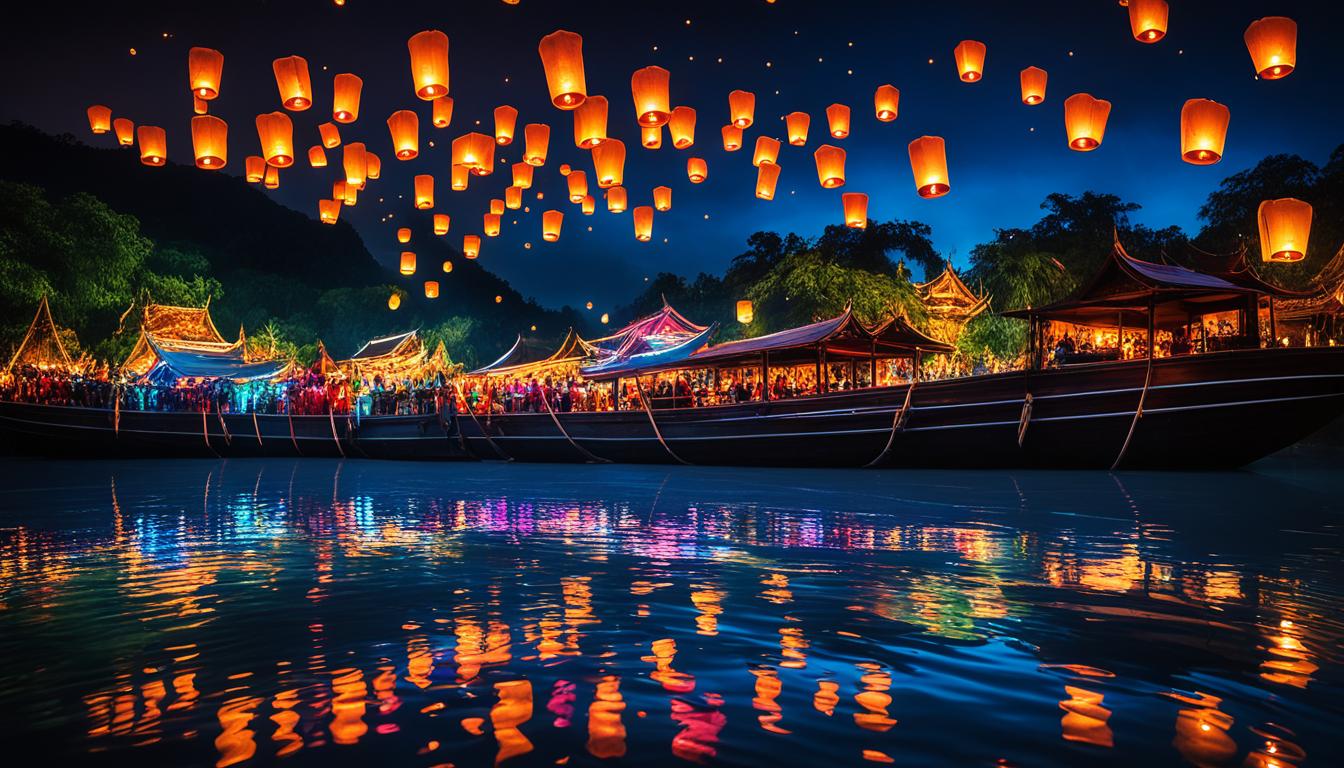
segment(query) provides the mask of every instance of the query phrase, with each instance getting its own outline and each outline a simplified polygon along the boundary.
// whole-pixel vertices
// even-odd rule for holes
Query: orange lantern
[[[404,244],[410,242],[412,235],[411,229],[407,227],[402,227],[397,229],[396,236],[398,243]]]
[[[453,263],[449,260],[444,260],[442,264],[442,271],[445,273],[451,273],[453,270]]]
[[[693,146],[696,120],[696,113],[693,108],[686,106],[678,106],[672,110],[668,125],[669,134],[674,148],[683,149]]]
[[[575,143],[579,148],[588,149],[598,145],[607,139],[608,107],[607,98],[600,96],[589,96],[573,113]]]
[[[570,202],[578,205],[588,193],[588,185],[585,171],[574,170],[567,176],[568,194]]]
[[[137,128],[137,140],[139,145],[142,164],[153,166],[163,166],[166,162],[166,132],[162,127],[142,125]]]
[[[191,131],[196,167],[208,170],[217,170],[223,168],[227,161],[227,125],[225,121],[215,116],[205,115],[191,118]]]
[[[434,100],[449,93],[449,40],[446,34],[437,30],[426,30],[413,35],[408,41],[413,87],[417,96],[423,100]]]
[[[134,122],[126,118],[116,118],[112,123],[119,146],[132,146],[135,141],[135,127]]]
[[[424,293],[426,298],[433,299],[438,298],[439,294],[439,283],[436,281],[424,281]]]
[[[874,101],[876,118],[880,121],[887,122],[897,119],[900,93],[898,89],[888,83],[878,87],[875,92]]]
[[[204,115],[209,113],[208,104],[209,102],[193,96],[193,113],[197,115]]]
[[[470,173],[468,169],[463,166],[457,165],[452,165],[451,169],[450,186],[453,191],[463,191],[467,189]]]
[[[465,235],[463,239],[463,256],[469,259],[476,259],[479,253],[480,241],[480,236],[476,235]]]
[[[407,161],[418,157],[418,115],[412,110],[399,110],[392,113],[387,120],[387,124],[390,134],[395,156],[400,160]]]
[[[632,214],[636,240],[642,242],[647,242],[651,240],[654,210],[651,206],[638,206],[633,209]]]
[[[821,145],[814,154],[820,184],[825,188],[834,188],[843,186],[845,179],[844,167],[846,155],[845,150],[829,145]]]
[[[511,186],[505,189],[505,208],[512,210],[519,210],[522,206],[522,196],[523,188],[516,186]]]
[[[1109,101],[1097,99],[1086,93],[1078,93],[1065,100],[1065,112],[1066,132],[1070,148],[1079,151],[1091,151],[1099,147],[1102,141],[1111,106]]]
[[[263,186],[268,189],[275,189],[279,187],[279,168],[269,165],[265,169],[263,181]],[[354,205],[355,199],[355,190],[352,189],[346,192],[345,205]]]
[[[490,200],[489,205],[489,211],[491,214],[502,215],[505,209],[505,205],[504,200],[496,198]]]
[[[804,112],[795,111],[785,116],[786,130],[790,144],[796,146],[802,146],[806,144],[808,134],[810,126],[810,116]]]
[[[740,128],[745,129],[752,126],[754,117],[755,97],[753,93],[740,90],[735,90],[729,93],[729,102],[730,122]]]
[[[559,239],[563,217],[563,212],[558,210],[549,210],[544,212],[542,218],[543,232],[542,236],[544,241],[553,242]]]
[[[219,95],[224,57],[220,51],[202,47],[193,47],[189,49],[188,64],[190,88],[195,97],[207,101],[215,99]]]
[[[1197,165],[1209,165],[1219,162],[1222,158],[1230,113],[1226,106],[1207,99],[1190,99],[1184,103],[1181,113],[1181,146],[1182,158],[1185,162]]]
[[[316,168],[327,167],[327,160],[324,149],[321,145],[313,145],[308,151],[307,155],[311,167]]]
[[[1269,262],[1296,262],[1305,258],[1310,232],[1313,210],[1311,204],[1292,198],[1262,201],[1258,209],[1258,218],[1262,260]]]
[[[433,208],[434,196],[434,179],[432,175],[426,174],[419,174],[414,177],[414,204],[416,209],[427,210]]]
[[[748,324],[752,322],[754,318],[754,310],[753,303],[749,300],[740,300],[736,302],[735,312],[737,321],[743,324]]]
[[[401,298],[399,294],[394,291],[389,297],[387,305],[390,310],[395,311],[398,309],[401,303]]]
[[[850,228],[864,229],[867,224],[867,217],[868,197],[866,193],[842,193],[842,202],[846,226]]]
[[[959,76],[962,81],[970,83],[977,82],[982,78],[987,49],[984,43],[972,40],[962,40],[954,49],[954,57]]]
[[[649,126],[641,128],[641,142],[643,147],[647,149],[660,149],[662,140],[662,130],[661,126]]]
[[[111,128],[112,113],[109,107],[101,105],[93,105],[87,108],[87,114],[91,132],[95,134],[100,134],[107,133]]]
[[[950,190],[950,182],[943,138],[935,136],[922,136],[911,142],[908,148],[913,175],[918,195],[924,198],[936,198],[947,194]]]
[[[337,200],[332,200],[324,199],[319,201],[319,219],[321,223],[334,225],[338,222],[341,201]]]
[[[400,273],[403,275],[411,275],[415,273],[416,269],[416,253],[408,251],[403,251],[400,255]]]
[[[728,152],[738,151],[742,146],[743,140],[743,130],[730,123],[722,127],[721,131],[724,150]]]
[[[595,198],[590,194],[581,201],[581,212],[585,215],[593,215],[595,211]]]
[[[628,195],[627,190],[623,187],[611,187],[606,193],[608,211],[612,213],[619,213],[623,212],[627,209],[628,201]]]
[[[364,154],[366,159],[366,179],[375,180],[380,177],[381,169],[381,162],[379,157],[373,153],[368,151],[366,147]]]
[[[671,209],[672,205],[672,190],[666,186],[660,186],[653,189],[653,194],[654,206],[657,211],[667,211]]]
[[[670,74],[667,70],[657,66],[649,66],[638,70],[632,74],[631,85],[632,93],[638,124],[645,128],[662,126],[669,120],[671,111],[669,82]]]
[[[363,82],[361,78],[351,73],[336,74],[333,80],[333,88],[334,92],[332,114],[335,121],[339,123],[350,123],[355,121],[358,116]]]
[[[522,189],[527,189],[531,187],[533,183],[534,173],[534,166],[530,165],[525,162],[520,162],[512,165],[512,186]]]
[[[449,96],[442,96],[431,101],[432,107],[432,115],[431,119],[432,125],[436,128],[444,128],[449,126],[452,119],[454,103],[453,98]]]
[[[586,84],[582,47],[583,41],[581,35],[563,30],[557,30],[541,39],[538,48],[543,65],[551,100],[554,106],[563,110],[573,110],[583,103],[587,97]]]
[[[830,135],[834,138],[839,139],[846,138],[850,132],[850,107],[837,103],[829,106],[826,111]]]
[[[282,105],[286,109],[292,111],[305,111],[312,105],[312,91],[307,62],[304,58],[297,56],[290,56],[273,60],[273,69]]]
[[[248,183],[259,183],[264,179],[266,163],[264,158],[260,156],[248,156],[245,160],[245,178]]]
[[[1245,32],[1244,39],[1258,76],[1263,79],[1272,80],[1284,78],[1294,70],[1296,61],[1297,25],[1292,19],[1279,16],[1272,16],[1259,19],[1251,24]]]
[[[500,295],[496,295],[495,298],[495,303],[500,304],[498,303],[502,303],[503,299],[504,298]]]
[[[1129,17],[1132,33],[1135,39],[1144,43],[1156,43],[1165,36],[1168,24],[1168,3],[1164,0],[1130,0],[1128,8]]]
[[[270,113],[258,115],[255,122],[263,154],[268,165],[278,168],[291,166],[294,160],[292,121],[284,112],[275,111]]]
[[[343,183],[343,204],[347,206],[356,206],[359,189],[357,186]],[[270,168],[273,168],[268,166],[268,180],[269,178]]]
[[[707,177],[708,171],[706,162],[703,158],[694,157],[688,158],[687,165],[687,172],[688,178],[691,183],[702,183]]]
[[[502,218],[500,214],[488,213],[483,215],[483,229],[485,236],[490,237],[498,236],[500,230]]]
[[[432,220],[433,233],[440,236],[445,235],[449,232],[450,226],[450,216],[447,214],[434,214]]]
[[[523,161],[531,166],[539,166],[544,165],[548,154],[549,134],[549,126],[545,124],[527,124],[524,129],[524,137],[525,141],[523,157]]]
[[[756,197],[765,200],[773,200],[776,190],[777,183],[781,172],[781,167],[775,163],[766,163],[758,166],[758,175],[756,185]]]
[[[354,201],[347,197],[347,185],[343,178],[334,182],[332,188],[332,199],[338,200],[347,205],[353,205]],[[267,166],[269,169],[271,166]]]
[[[1045,98],[1048,75],[1046,71],[1034,66],[1030,66],[1020,71],[1021,97],[1023,104],[1031,106],[1042,104]]]
[[[518,110],[510,105],[501,105],[494,110],[495,132],[495,140],[498,145],[505,146],[512,143],[515,131]]]
[[[464,167],[474,175],[485,176],[493,172],[495,142],[491,137],[480,133],[472,132],[456,138],[452,143],[452,164]]]
[[[334,148],[340,145],[341,141],[338,128],[334,123],[326,122],[318,126],[319,133],[322,146],[326,148]]]
[[[621,185],[623,181],[624,166],[626,158],[626,149],[624,143],[615,139],[610,139],[591,149],[598,187],[603,189]]]
[[[361,189],[365,184],[367,177],[367,157],[364,144],[359,142],[353,142],[343,147],[343,167],[345,172],[347,184]]]
[[[753,159],[753,165],[759,166],[765,164],[776,164],[781,144],[777,139],[765,136],[759,136],[756,143]]]

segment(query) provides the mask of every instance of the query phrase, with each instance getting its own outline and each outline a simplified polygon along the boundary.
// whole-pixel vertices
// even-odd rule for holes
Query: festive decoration
[[[641,142],[643,147],[647,149],[660,149],[662,140],[662,130],[661,126],[650,126],[641,128]]]
[[[221,82],[224,59],[223,54],[218,50],[201,47],[191,47],[188,54],[188,69],[190,88],[195,97],[208,102],[218,97]]]
[[[724,150],[728,152],[738,151],[742,146],[743,140],[743,130],[730,123],[722,127],[721,131]]]
[[[843,186],[845,179],[844,169],[846,154],[844,150],[830,145],[821,145],[814,154],[819,181],[823,188],[834,188]]]
[[[1272,80],[1281,79],[1294,71],[1296,62],[1297,28],[1296,22],[1289,18],[1278,16],[1271,16],[1262,18],[1250,24],[1244,34],[1244,39],[1257,74],[1261,79]]]
[[[590,96],[578,107],[573,112],[574,138],[576,146],[583,149],[591,149],[607,139],[608,109],[608,100],[601,96]]]
[[[519,210],[522,206],[522,196],[523,188],[516,186],[511,186],[505,189],[505,207],[510,210]]]
[[[759,136],[756,142],[753,158],[753,165],[758,166],[765,164],[773,164],[777,162],[778,154],[781,146],[779,140],[765,136]]]
[[[265,189],[275,189],[279,187],[279,168],[268,164],[264,172],[263,185]],[[354,205],[356,197],[357,189],[351,188],[344,192],[344,205]]]
[[[631,81],[631,88],[638,124],[643,127],[655,127],[664,125],[670,118],[671,111],[669,89],[670,72],[658,66],[648,66],[634,72]]]
[[[748,300],[740,300],[736,302],[736,318],[739,323],[744,324],[748,324],[752,322],[754,318],[754,310],[752,301]]]
[[[810,117],[807,113],[795,111],[785,116],[786,130],[789,144],[796,146],[802,146],[806,144],[810,125]]]
[[[109,107],[102,105],[93,105],[87,108],[87,115],[91,132],[95,134],[100,134],[107,133],[111,128],[112,113]]]
[[[416,269],[416,253],[408,251],[403,251],[400,255],[400,273],[403,275],[411,275],[415,273]]]
[[[115,118],[112,123],[115,134],[119,145],[125,147],[133,146],[135,142],[135,127],[134,122],[126,118]]]
[[[454,191],[466,191],[471,173],[466,167],[458,165],[452,165],[450,171],[450,188]]]
[[[1079,151],[1091,151],[1099,147],[1102,141],[1111,107],[1110,101],[1097,99],[1086,93],[1078,93],[1065,100],[1065,114],[1066,134],[1070,148]]]
[[[541,39],[538,48],[543,65],[552,104],[561,110],[573,110],[583,103],[587,97],[586,82],[582,47],[583,41],[581,35],[563,30],[557,30]]]
[[[349,73],[342,73],[334,76],[333,81],[333,100],[332,115],[334,120],[339,123],[352,123],[358,118],[363,81],[360,77]]]
[[[499,235],[501,226],[501,214],[487,213],[483,215],[483,232],[486,237],[495,237]]]
[[[836,103],[829,106],[826,111],[828,122],[829,132],[832,137],[838,139],[845,139],[850,134],[850,108],[842,104]]]
[[[573,170],[567,177],[568,198],[570,202],[576,204],[580,203],[588,193],[588,185],[586,173],[580,170]]]
[[[439,214],[437,213],[433,215],[432,222],[433,233],[438,236],[446,235],[450,229],[450,216],[447,214]]]
[[[962,40],[954,49],[954,57],[959,77],[964,82],[972,83],[977,82],[982,78],[987,49],[984,43],[972,40]]]
[[[297,56],[290,56],[273,60],[273,70],[282,104],[285,109],[292,111],[306,111],[312,104],[312,91],[307,62],[304,58]]]
[[[367,157],[364,143],[354,142],[343,146],[343,166],[345,173],[347,185],[362,189],[367,179]]]
[[[369,152],[366,147],[365,151],[366,165],[366,179],[375,180],[380,177],[381,169],[381,160],[376,154]]]
[[[321,168],[326,167],[328,163],[324,149],[321,145],[314,145],[308,149],[307,155],[311,168]]]
[[[449,93],[449,40],[446,34],[437,30],[426,30],[413,35],[408,41],[412,82],[416,96],[423,100],[434,100]]]
[[[1168,22],[1168,3],[1164,0],[1129,0],[1128,11],[1132,33],[1135,39],[1144,43],[1155,43],[1161,40],[1166,34]]]
[[[898,89],[888,83],[877,87],[874,98],[875,114],[878,121],[889,122],[897,119],[900,93]]]
[[[204,115],[191,118],[191,131],[196,167],[208,170],[217,170],[223,168],[227,161],[227,125],[225,121],[215,116]]]
[[[603,189],[621,185],[623,181],[624,168],[626,157],[626,149],[624,143],[615,139],[608,139],[592,149],[592,155],[598,187]]]
[[[387,305],[390,310],[395,311],[400,307],[401,302],[401,298],[399,294],[394,291],[389,297]]]
[[[627,209],[628,201],[628,195],[627,190],[623,187],[612,187],[606,191],[607,207],[609,212],[614,213],[622,213]]]
[[[864,193],[849,192],[842,194],[842,203],[846,227],[861,229],[866,228],[867,220],[868,195]]]
[[[288,116],[282,112],[277,111],[257,116],[255,122],[263,155],[269,166],[279,168],[291,166],[294,159],[292,122]]]
[[[686,106],[678,106],[672,110],[668,125],[669,135],[674,147],[678,149],[686,149],[693,145],[695,131],[696,113],[693,108]]]
[[[328,122],[318,125],[319,134],[323,148],[334,148],[340,145],[341,139],[338,128],[334,123]]]
[[[670,187],[664,186],[658,186],[653,189],[654,208],[658,211],[667,211],[671,209],[672,205],[672,191]]]
[[[142,164],[153,166],[163,166],[166,162],[166,133],[163,128],[154,126],[142,125],[136,129],[137,142],[140,148],[140,155]]]
[[[1292,198],[1262,201],[1258,209],[1258,218],[1262,260],[1269,262],[1296,262],[1305,258],[1313,213],[1311,204]]]
[[[1046,71],[1034,66],[1030,66],[1020,71],[1021,97],[1023,104],[1030,106],[1041,104],[1045,98],[1048,75]]]
[[[510,105],[501,105],[494,110],[495,132],[495,142],[501,146],[506,146],[512,143],[514,135],[518,110]]]
[[[439,295],[439,283],[436,281],[424,281],[424,294],[427,299],[436,299]]]
[[[264,157],[254,155],[245,158],[245,178],[248,183],[259,183],[264,179],[266,164]]]
[[[758,173],[756,185],[756,197],[765,200],[773,200],[781,171],[781,167],[775,163],[765,163],[758,166]]]
[[[419,174],[414,177],[414,204],[416,209],[423,210],[433,209],[434,201],[434,179],[432,175],[426,174]]]
[[[396,232],[396,236],[398,243],[404,244],[410,242],[412,235],[411,229],[407,227],[399,227]]]
[[[706,162],[703,158],[694,157],[688,158],[687,165],[687,172],[688,178],[691,183],[702,183],[707,177],[708,171]]]
[[[416,113],[410,110],[398,110],[389,116],[387,123],[395,155],[399,160],[406,161],[414,159],[418,156],[418,117]]]
[[[534,166],[530,165],[525,162],[514,163],[511,167],[512,175],[512,186],[520,189],[527,189],[532,186],[534,177]]]
[[[646,242],[651,241],[654,210],[651,206],[637,206],[632,211],[632,217],[636,240],[640,242]]]
[[[755,97],[753,93],[741,90],[734,90],[729,93],[729,114],[731,123],[744,130],[752,125],[754,120]]]
[[[559,239],[563,218],[563,212],[558,210],[548,210],[543,213],[542,220],[543,240],[549,242],[554,242]]]
[[[318,201],[319,211],[319,219],[321,223],[333,225],[337,223],[339,217],[339,213],[342,201],[323,199]]]
[[[480,236],[476,235],[465,235],[463,239],[463,246],[462,248],[464,257],[471,259],[477,258],[480,246]]]
[[[452,143],[452,165],[465,167],[472,175],[484,176],[493,173],[495,143],[492,137],[476,132],[472,132],[456,138]]]
[[[524,128],[524,144],[523,161],[529,165],[534,166],[544,165],[548,152],[550,130],[547,124],[527,124]]]
[[[947,194],[950,190],[950,185],[944,139],[936,136],[922,136],[911,142],[908,148],[913,175],[918,195],[924,198],[936,198]]]
[[[1207,99],[1190,99],[1184,103],[1181,113],[1181,155],[1185,162],[1197,165],[1209,165],[1219,162],[1222,158],[1230,114],[1226,106]]]

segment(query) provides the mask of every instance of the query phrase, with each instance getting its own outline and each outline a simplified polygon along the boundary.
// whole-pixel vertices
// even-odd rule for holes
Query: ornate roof
[[[988,306],[990,299],[988,295],[980,296],[970,289],[956,273],[949,261],[938,276],[924,283],[916,284],[916,288],[930,314],[934,315],[953,316],[962,320],[968,320],[984,311]]]
[[[4,373],[8,373],[16,366],[32,365],[72,372],[78,370],[79,366],[71,359],[60,338],[60,330],[52,318],[47,298],[45,294],[41,299],[34,317],[27,332],[4,369]]]

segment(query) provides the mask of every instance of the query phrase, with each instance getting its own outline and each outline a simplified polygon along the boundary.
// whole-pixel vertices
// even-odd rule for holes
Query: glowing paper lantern
[[[248,183],[259,183],[264,179],[266,166],[265,159],[260,156],[248,156],[245,160],[245,178]]]
[[[485,176],[493,172],[495,142],[492,137],[476,132],[472,132],[456,138],[452,143],[452,165],[465,167],[473,175]]]
[[[432,220],[433,233],[440,236],[445,235],[449,232],[450,226],[450,216],[447,214],[434,214]]]
[[[776,190],[777,183],[781,172],[781,167],[774,163],[766,163],[758,166],[758,175],[756,185],[756,197],[765,200],[773,200]]]
[[[846,226],[850,228],[866,229],[868,200],[867,193],[842,193],[842,202]]]
[[[431,119],[432,125],[436,128],[444,128],[449,126],[452,119],[454,103],[453,98],[449,96],[442,96],[431,101],[432,107],[432,115]]]
[[[322,146],[326,148],[334,148],[340,145],[341,141],[338,128],[334,123],[326,122],[319,125],[318,128]]]
[[[730,123],[722,127],[721,131],[724,150],[728,152],[738,151],[742,146],[743,140],[743,130]]]
[[[193,113],[196,115],[203,115],[208,114],[208,106],[209,102],[193,96]]]
[[[662,141],[662,130],[661,126],[650,126],[641,128],[641,143],[644,148],[649,149],[660,149]]]
[[[498,145],[505,146],[512,143],[514,136],[518,110],[510,105],[501,105],[494,110],[495,132],[495,140]]]
[[[404,244],[410,242],[412,235],[411,229],[407,227],[399,227],[396,232],[396,236],[398,243]]]
[[[588,184],[585,171],[574,170],[567,176],[568,196],[571,203],[579,204],[588,193]]]
[[[545,124],[527,124],[524,129],[524,136],[525,142],[524,146],[523,161],[532,166],[539,166],[544,165],[548,152],[550,127]]]
[[[418,117],[416,113],[410,110],[398,110],[390,115],[387,121],[395,156],[402,161],[412,160],[418,156]]]
[[[432,175],[426,174],[419,174],[414,177],[414,204],[416,209],[427,210],[433,208],[434,196],[434,179]]]
[[[1312,205],[1293,198],[1262,201],[1258,209],[1258,217],[1262,259],[1267,262],[1296,262],[1305,258],[1313,213]]]
[[[408,46],[413,87],[417,96],[423,100],[434,100],[449,93],[449,40],[446,34],[437,30],[426,30],[413,35],[408,41]]]
[[[579,148],[590,149],[607,140],[608,106],[607,98],[600,96],[590,96],[578,107],[573,112],[574,136],[575,143]]]
[[[163,166],[166,162],[166,133],[162,127],[142,125],[137,128],[137,140],[139,144],[142,164],[153,166]]]
[[[307,156],[311,167],[316,168],[327,167],[327,160],[324,149],[321,145],[313,145],[308,151]]]
[[[883,84],[876,89],[874,99],[875,113],[877,120],[885,122],[894,121],[898,115],[900,91],[890,84]]]
[[[359,191],[359,187],[341,181],[342,187],[342,198],[344,206],[352,206],[356,205]],[[268,167],[268,176],[272,167]]]
[[[1031,106],[1041,104],[1045,98],[1048,75],[1046,71],[1032,65],[1020,71],[1021,97],[1023,104]]]
[[[954,49],[954,57],[959,76],[962,81],[970,83],[977,82],[982,78],[987,49],[984,43],[972,40],[962,40]]]
[[[600,322],[604,325],[608,324],[609,320],[609,316],[608,313],[603,313],[600,318]]]
[[[1168,4],[1163,0],[1130,0],[1128,11],[1132,34],[1136,40],[1145,43],[1156,43],[1165,36],[1168,24]]]
[[[353,142],[343,147],[343,167],[345,172],[347,184],[361,189],[367,181],[367,157],[364,144],[359,142]]]
[[[563,212],[558,210],[548,210],[543,213],[542,220],[543,233],[542,237],[544,241],[553,242],[559,239],[563,218]]]
[[[759,166],[765,164],[776,164],[781,144],[778,140],[765,136],[759,136],[756,142],[753,159],[753,165]]]
[[[525,162],[520,162],[512,165],[512,186],[522,189],[527,189],[531,187],[533,183],[534,173],[534,166],[530,165]]]
[[[339,123],[353,123],[358,117],[363,82],[361,78],[351,73],[342,73],[334,76],[333,81],[333,88],[334,92],[332,114],[334,120]]]
[[[347,205],[351,205],[354,203],[347,200],[347,185],[343,178],[334,182],[332,188],[332,199],[338,200]]]
[[[491,214],[502,215],[505,209],[505,205],[502,199],[495,198],[489,201],[489,211]]]
[[[453,191],[463,191],[467,189],[470,173],[468,169],[463,166],[453,165],[451,167],[450,186]]]
[[[133,146],[135,142],[135,127],[134,122],[126,118],[116,118],[112,123],[119,146]]]
[[[944,139],[936,136],[922,136],[911,142],[908,148],[913,175],[918,195],[924,198],[936,198],[947,194],[950,190],[950,185]]]
[[[389,297],[387,305],[390,310],[395,311],[400,307],[401,301],[401,296],[394,291]]]
[[[633,72],[631,83],[631,88],[638,124],[642,127],[656,127],[664,125],[670,118],[671,109],[669,84],[670,74],[667,70],[657,66],[648,66]]]
[[[512,210],[517,210],[521,208],[522,204],[522,194],[523,188],[516,186],[511,186],[505,189],[505,208]]]
[[[586,81],[582,48],[583,41],[581,35],[563,30],[558,30],[540,39],[538,49],[543,65],[552,104],[563,111],[577,108],[587,98]]]
[[[1070,148],[1079,151],[1091,151],[1099,147],[1102,141],[1111,106],[1109,101],[1097,99],[1086,93],[1078,93],[1065,100],[1065,114],[1066,132]]]
[[[654,208],[658,211],[667,211],[671,209],[672,205],[672,190],[666,186],[660,186],[653,189]]]
[[[496,295],[495,298],[495,303],[500,304],[498,303],[502,303],[503,299],[504,298],[500,295]]]
[[[842,139],[848,136],[850,132],[850,107],[837,103],[829,106],[826,111],[830,135],[834,138]]]
[[[307,62],[304,58],[297,56],[290,56],[273,60],[273,69],[282,105],[286,109],[292,111],[305,111],[312,105],[312,91]]]
[[[1285,77],[1294,70],[1296,61],[1297,25],[1292,19],[1280,16],[1272,16],[1259,19],[1251,24],[1245,32],[1244,39],[1258,76],[1263,79],[1273,80]]]
[[[435,299],[439,297],[439,283],[436,281],[424,281],[424,293],[426,298]]]
[[[487,213],[483,215],[483,231],[486,237],[494,237],[499,235],[501,224],[501,215],[492,213]]]
[[[846,154],[844,150],[830,145],[821,145],[814,154],[820,184],[825,188],[833,188],[843,186],[845,179],[844,169]]]
[[[707,177],[708,172],[707,163],[703,158],[694,157],[688,158],[687,165],[687,172],[688,178],[691,183],[702,183]]]
[[[740,128],[745,129],[752,125],[754,119],[755,97],[753,93],[740,90],[735,90],[729,93],[729,106],[730,122]]]
[[[375,180],[380,177],[381,167],[381,159],[375,154],[365,149],[366,166],[366,179]]]
[[[217,170],[223,168],[227,161],[227,125],[225,121],[215,116],[194,116],[191,121],[191,131],[196,167],[208,170]]]
[[[319,219],[321,223],[334,225],[338,222],[341,201],[324,199],[318,201],[319,209]]]
[[[610,139],[600,144],[592,149],[592,154],[598,187],[603,189],[621,185],[623,181],[624,168],[626,157],[626,149],[624,143],[615,139]]]
[[[93,105],[87,108],[87,114],[91,132],[95,134],[100,134],[107,133],[111,128],[112,113],[109,107],[102,105]]]
[[[257,116],[255,121],[262,151],[268,165],[278,168],[291,166],[294,159],[292,122],[288,116],[282,112],[277,111]]]
[[[400,255],[400,263],[399,270],[402,275],[411,275],[415,273],[416,269],[416,253],[408,251],[403,251]]]
[[[749,300],[740,300],[736,302],[736,318],[739,323],[748,324],[752,322],[754,318],[754,310],[753,303]]]
[[[595,211],[595,198],[590,194],[581,201],[581,212],[585,215],[593,215]]]
[[[191,47],[188,56],[188,67],[190,87],[195,97],[207,101],[215,99],[219,95],[224,59],[223,54],[218,50],[201,47]]]
[[[806,144],[810,125],[810,116],[804,112],[794,111],[785,116],[786,133],[790,144],[796,146],[802,146]]]
[[[651,241],[654,210],[651,206],[638,206],[633,209],[632,215],[636,241],[645,242]]]
[[[265,169],[263,181],[263,186],[268,189],[274,189],[278,188],[280,184],[279,177],[279,168],[269,165]],[[355,197],[355,190],[352,188],[345,193],[344,205],[354,205]]]
[[[623,187],[612,187],[606,191],[607,207],[609,212],[614,213],[619,213],[623,212],[627,209],[628,201],[628,195],[627,190]]]
[[[442,271],[445,273],[451,273],[453,270],[453,263],[449,260],[444,260],[442,264]]]
[[[480,241],[480,236],[476,235],[465,235],[463,239],[463,255],[469,259],[476,259],[479,253]]]
[[[1184,103],[1181,113],[1181,148],[1182,158],[1185,162],[1197,165],[1209,165],[1219,162],[1222,158],[1230,113],[1226,106],[1207,99],[1190,99]]]
[[[674,147],[678,149],[684,149],[693,145],[695,131],[696,113],[693,108],[686,106],[678,106],[672,110],[668,125],[669,135]]]

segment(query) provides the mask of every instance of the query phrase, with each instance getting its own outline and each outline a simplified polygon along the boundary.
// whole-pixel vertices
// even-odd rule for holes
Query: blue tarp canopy
[[[157,384],[170,384],[180,379],[203,379],[226,378],[238,383],[274,378],[282,374],[290,364],[286,360],[277,360],[258,362],[246,362],[241,345],[226,351],[201,351],[167,350],[150,341],[159,359],[146,374],[145,378]]]
[[[592,366],[582,368],[581,373],[584,377],[592,379],[607,379],[624,375],[633,375],[653,369],[665,369],[687,359],[706,345],[710,337],[718,327],[716,322],[689,339],[679,344],[629,356],[613,356]]]

